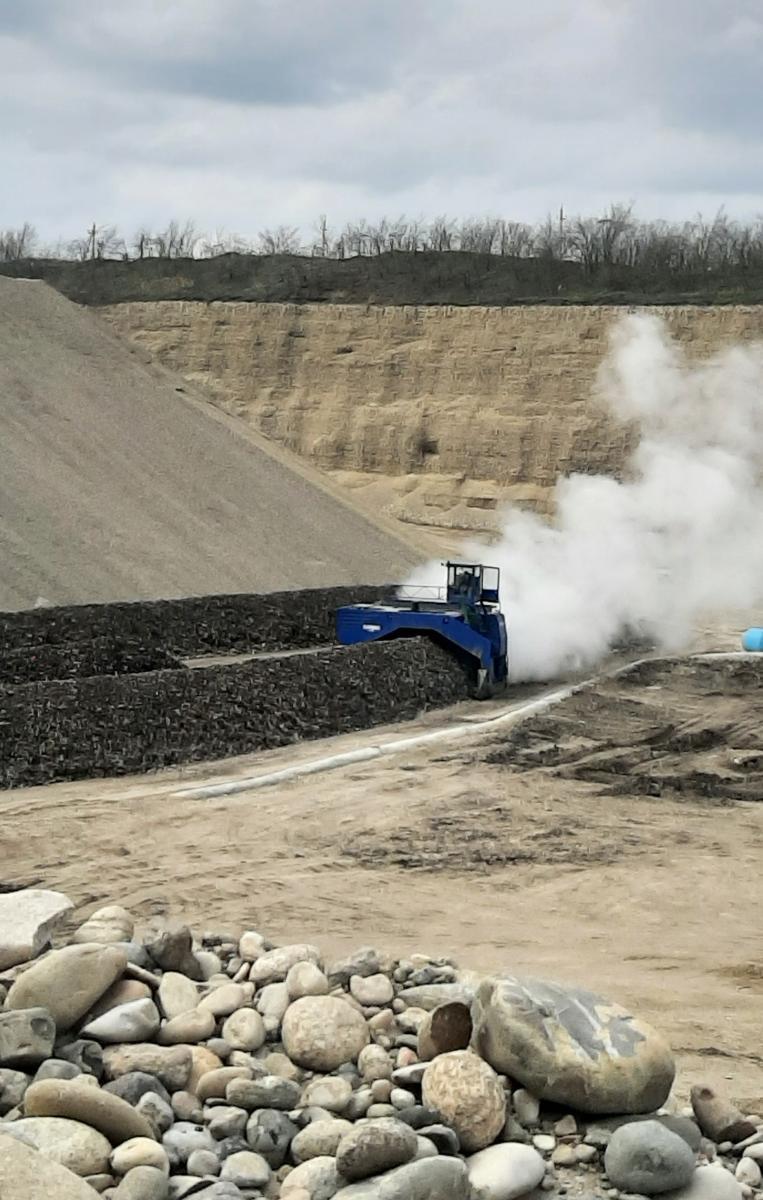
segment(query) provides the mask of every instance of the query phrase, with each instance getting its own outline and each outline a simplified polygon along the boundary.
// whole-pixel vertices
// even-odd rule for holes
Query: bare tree
[[[297,254],[299,249],[299,231],[295,228],[282,225],[273,230],[264,230],[259,235],[260,252],[264,254]]]
[[[15,229],[9,228],[0,232],[0,259],[4,261],[13,261],[32,257],[37,243],[37,236],[35,228],[27,221],[21,226]]]

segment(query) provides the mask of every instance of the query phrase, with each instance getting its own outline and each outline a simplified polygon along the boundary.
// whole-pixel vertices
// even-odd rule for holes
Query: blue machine
[[[508,679],[507,630],[499,599],[499,568],[480,565],[448,562],[446,587],[405,587],[398,589],[395,600],[369,604],[346,606],[337,610],[336,625],[338,641],[346,645],[393,638],[428,635],[455,653],[472,668],[476,697],[486,698],[505,687]]]

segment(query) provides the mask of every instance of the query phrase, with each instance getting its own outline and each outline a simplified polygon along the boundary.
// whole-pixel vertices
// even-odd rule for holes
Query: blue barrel
[[[750,628],[743,633],[742,642],[744,650],[754,652],[763,652],[763,628]]]

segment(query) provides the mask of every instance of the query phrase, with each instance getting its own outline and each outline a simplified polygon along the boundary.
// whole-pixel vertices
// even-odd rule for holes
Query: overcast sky
[[[188,216],[210,232],[218,226],[248,236],[281,223],[308,228],[322,211],[334,226],[356,216],[496,215],[536,221],[559,207],[593,214],[613,201],[634,202],[639,215],[681,218],[725,208],[743,218],[763,211],[763,0],[0,0],[0,114],[2,133],[0,228],[31,220],[44,238],[74,237],[91,221],[118,224],[125,232]]]

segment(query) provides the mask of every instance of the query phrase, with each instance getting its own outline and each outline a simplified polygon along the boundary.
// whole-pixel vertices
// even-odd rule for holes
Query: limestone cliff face
[[[166,301],[117,304],[100,310],[116,329],[164,363],[205,388],[215,403],[359,490],[358,497],[406,521],[446,528],[491,529],[504,499],[548,512],[554,482],[561,473],[620,470],[629,444],[628,430],[617,427],[591,397],[596,370],[606,351],[608,331],[625,310],[611,307],[393,307]],[[704,355],[727,343],[763,338],[763,307],[679,307],[659,310],[692,354]]]

